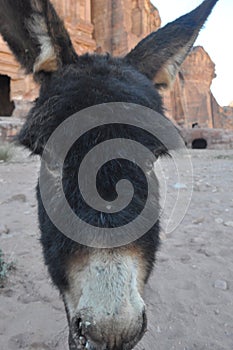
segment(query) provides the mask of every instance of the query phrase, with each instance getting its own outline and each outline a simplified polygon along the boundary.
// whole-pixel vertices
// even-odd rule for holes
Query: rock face
[[[143,38],[150,33],[157,30],[161,26],[161,21],[158,10],[151,4],[149,0],[114,0],[106,2],[106,0],[94,0],[92,3],[92,12],[94,28],[94,37],[96,41],[97,49],[100,52],[110,52],[111,54],[120,56],[125,54],[139,42]]]
[[[210,89],[212,81],[215,77],[215,65],[203,47],[197,46],[199,47],[194,47],[182,65],[173,87],[170,91],[164,92],[164,98],[168,116],[176,122],[180,127],[191,128],[194,123],[198,123],[198,126],[202,128],[220,128],[233,129],[233,107],[221,107],[219,106]]]
[[[135,46],[140,40],[151,32],[156,30],[162,25],[158,10],[151,4],[150,0],[52,0],[53,4],[64,21],[72,39],[76,51],[80,54],[87,52],[109,52],[114,55],[122,56]],[[189,128],[196,122],[200,127],[219,128],[228,128],[233,129],[233,107],[220,107],[209,89],[215,74],[215,65],[202,47],[195,47],[183,64],[172,89],[164,94],[165,105],[167,110],[167,115],[182,127]],[[30,106],[29,102],[34,100],[38,94],[38,87],[30,77],[25,77],[12,55],[8,47],[0,36],[0,115],[11,115],[15,105],[14,116],[25,116]]]
[[[204,148],[213,149],[233,149],[233,130],[222,129],[214,128],[198,128],[190,129],[182,128],[181,133],[185,141],[188,148],[199,149],[206,149]]]
[[[60,16],[64,21],[67,29],[72,39],[75,48],[78,54],[82,54],[86,52],[93,52],[96,48],[96,43],[93,36],[94,27],[92,23],[91,8],[92,0],[52,0],[52,2]]]
[[[9,87],[10,85],[10,100],[23,100],[21,99],[33,100],[37,96],[38,92],[38,88],[33,81],[31,76],[25,76],[13,56],[10,50],[7,45],[3,40],[0,35],[0,83],[1,89],[7,89],[8,85],[6,82],[6,77],[10,77]]]
[[[103,0],[51,0],[60,15],[63,19],[72,39],[76,51],[80,54],[96,51],[101,52],[109,52],[115,55],[120,55],[125,53],[144,37],[151,32],[159,28],[161,23],[158,11],[148,0],[112,0],[107,2]],[[34,82],[31,77],[25,76],[10,51],[7,45],[0,35],[0,87],[3,86],[5,92],[9,86],[5,84],[6,77],[10,78],[9,88],[10,88],[9,102],[5,101],[4,106],[0,106],[0,115],[10,114],[12,112],[10,104],[12,100],[16,101],[16,105],[22,106],[21,100],[33,101],[38,96],[38,87]],[[20,114],[16,111],[16,115]]]
[[[233,130],[233,108],[230,104],[230,106],[220,107],[213,96],[212,97],[213,108],[214,120],[214,127],[217,128],[224,128]]]
[[[93,32],[94,28],[91,22],[91,0],[51,0],[60,15],[64,20],[67,28],[72,38],[73,43],[76,50],[79,54],[89,51],[94,51],[96,47],[96,43],[93,37]],[[38,96],[38,87],[32,79],[32,77],[25,77],[17,62],[16,62],[7,45],[0,35],[0,87],[4,84],[2,79],[6,76],[10,77],[10,99],[18,101],[23,100],[32,101]]]
[[[24,122],[22,119],[12,117],[10,118],[4,117],[0,117],[0,143],[4,143],[6,141],[12,141],[15,136],[17,135],[21,128]]]
[[[212,112],[212,95],[210,90],[210,86],[215,75],[215,66],[209,56],[202,47],[195,47],[188,56],[182,66],[172,89],[164,94],[167,108],[167,114],[175,120],[179,126],[186,127],[192,127],[192,124],[198,122],[199,125],[205,127],[213,127]]]

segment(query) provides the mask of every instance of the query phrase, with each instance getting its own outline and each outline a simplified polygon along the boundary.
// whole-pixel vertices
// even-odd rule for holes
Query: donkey
[[[109,102],[127,102],[144,106],[164,115],[162,100],[159,89],[168,88],[174,80],[180,66],[192,47],[202,26],[218,0],[206,0],[194,10],[146,37],[130,52],[124,57],[115,58],[108,54],[77,55],[72,45],[69,35],[51,3],[47,0],[0,0],[0,32],[26,73],[31,74],[40,85],[40,94],[29,114],[18,136],[19,143],[27,148],[33,153],[41,156],[49,138],[59,125],[71,115],[88,107]],[[38,212],[44,259],[53,282],[63,298],[69,325],[69,349],[114,350],[132,350],[145,333],[147,323],[143,290],[152,270],[159,245],[160,220],[142,237],[127,245],[114,248],[93,248],[82,245],[65,236],[52,222],[47,214],[42,201],[39,186],[37,186]],[[150,135],[134,129],[129,126],[105,125],[86,134],[72,146],[65,160],[63,171],[63,185],[65,194],[73,211],[78,215],[82,215],[88,209],[83,204],[77,184],[77,170],[82,159],[88,150],[104,140],[116,137],[135,139],[160,156],[168,153],[166,147]],[[103,172],[105,179],[98,184],[99,193],[107,200],[112,200],[115,195],[114,187],[119,178],[127,178],[136,183],[136,204],[146,196],[146,187],[141,173],[134,175],[135,168],[133,164],[128,165],[112,161]],[[98,213],[90,212],[90,224],[98,222]],[[155,196],[155,211],[158,211],[158,196]],[[107,215],[104,220],[106,227],[111,224]],[[154,174],[154,186],[159,190]],[[126,207],[125,216],[130,215]]]

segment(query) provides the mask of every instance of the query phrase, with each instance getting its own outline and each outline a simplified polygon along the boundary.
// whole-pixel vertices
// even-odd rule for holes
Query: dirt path
[[[149,329],[142,343],[138,345],[137,350],[233,350],[233,184],[233,151],[197,151],[192,153],[193,158],[195,186],[191,204],[185,219],[173,233],[163,237],[163,245],[159,254],[156,268],[146,290],[146,297],[149,313]],[[26,153],[18,150],[10,163],[0,165],[0,246],[9,261],[15,260],[16,270],[11,273],[6,287],[0,290],[0,350],[10,350],[67,350],[67,325],[62,303],[56,290],[52,286],[43,264],[37,226],[36,203],[34,191],[39,164],[37,158],[28,158]]]

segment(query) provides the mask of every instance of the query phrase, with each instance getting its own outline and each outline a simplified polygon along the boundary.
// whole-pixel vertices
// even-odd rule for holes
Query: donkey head
[[[169,24],[142,40],[129,54],[121,58],[114,58],[109,55],[91,55],[77,56],[68,34],[50,2],[46,0],[0,0],[0,31],[17,59],[28,74],[33,74],[34,78],[41,86],[40,93],[18,137],[20,143],[28,148],[35,154],[41,155],[50,136],[63,121],[73,114],[87,107],[109,102],[131,102],[148,107],[162,114],[163,110],[162,103],[158,90],[170,86],[179,68],[195,41],[201,28],[218,0],[205,0],[197,9]],[[38,187],[37,191],[41,237],[45,260],[54,284],[59,288],[66,307],[70,331],[69,349],[131,350],[144,334],[146,327],[145,305],[142,298],[144,286],[151,272],[159,242],[159,221],[143,237],[128,245],[112,249],[96,249],[80,245],[63,235],[51,222],[44,208]],[[162,145],[150,137],[150,133],[146,136],[128,126],[123,128],[105,126],[98,130],[94,130],[72,146],[64,165],[63,186],[70,205],[77,215],[85,214],[87,209],[83,206],[76,182],[78,166],[83,156],[92,147],[112,135],[134,139],[142,143],[160,156],[168,151]],[[141,175],[134,175],[134,166],[128,167],[117,162],[106,168],[105,174],[110,174],[99,187],[100,195],[111,201],[115,184],[121,178],[128,178],[134,181],[138,190],[134,204],[135,212],[139,203],[147,194]],[[155,213],[158,209],[158,184],[154,175],[155,203]],[[99,218],[93,211],[89,221],[95,225]],[[106,225],[110,224],[106,219]]]

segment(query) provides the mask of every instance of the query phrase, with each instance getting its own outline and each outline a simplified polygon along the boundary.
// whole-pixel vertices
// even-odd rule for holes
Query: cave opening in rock
[[[199,139],[194,139],[192,142],[192,149],[206,149],[207,147],[207,142],[206,140],[202,138],[197,138]]]
[[[13,102],[10,99],[10,77],[9,77],[6,75],[0,75],[0,116],[11,116],[15,107]]]

